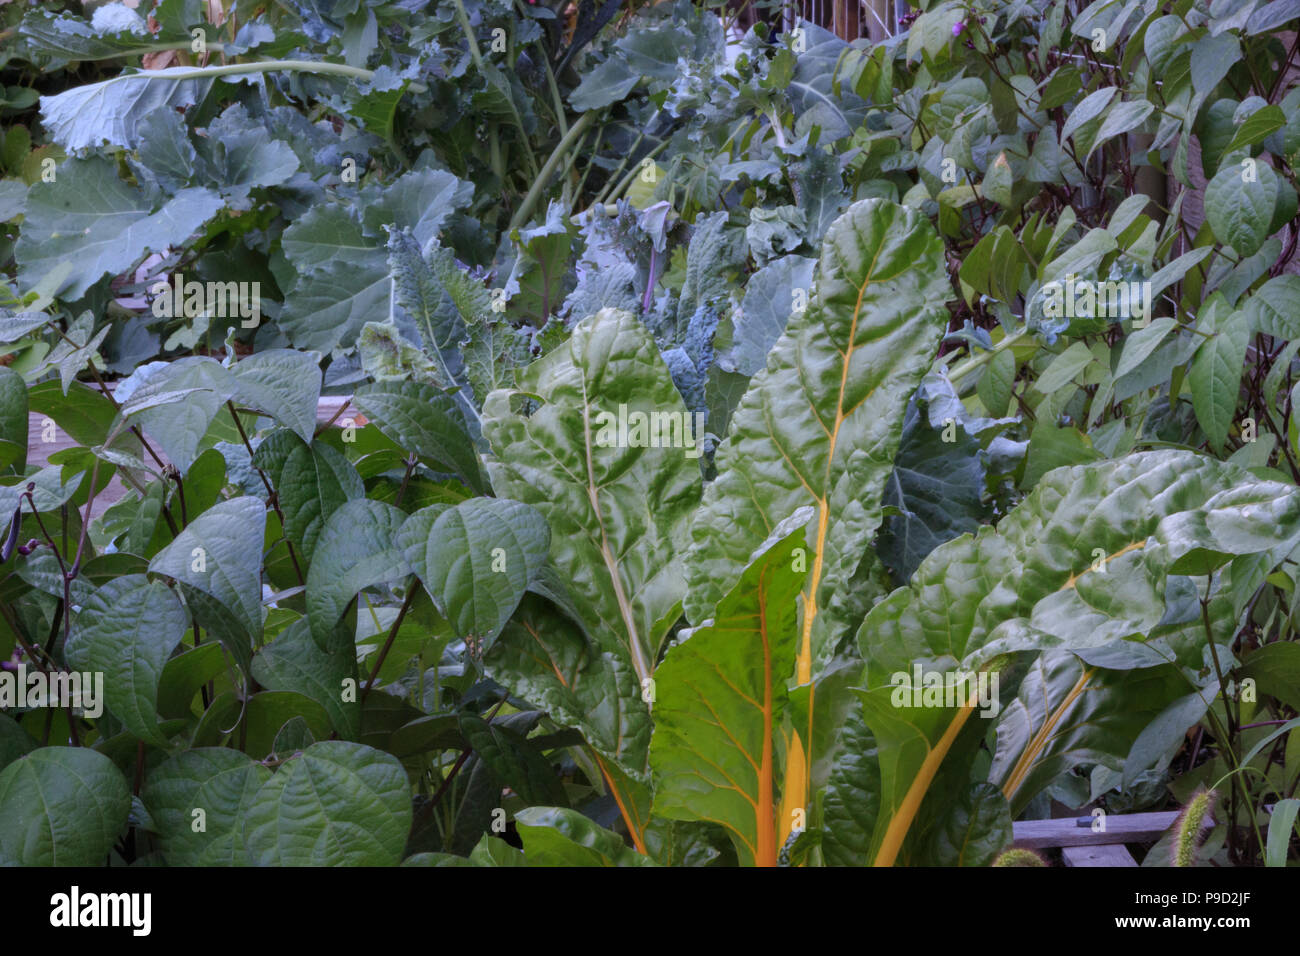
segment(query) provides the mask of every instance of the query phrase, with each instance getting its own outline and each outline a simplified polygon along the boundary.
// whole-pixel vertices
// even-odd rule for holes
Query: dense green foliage
[[[535,4],[524,0],[334,0],[0,5],[0,672],[0,864],[335,865],[1007,865],[1013,820],[1048,817],[1051,802],[1113,813],[1192,806],[1145,864],[1295,865],[1300,778],[1300,429],[1294,417],[1300,326],[1296,168],[1300,168],[1299,3],[1249,0],[925,2],[899,37],[850,44],[819,28],[730,30],[734,12],[707,2]],[[29,695],[25,690],[101,675],[99,700]],[[319,420],[321,396],[349,397],[353,411]]]

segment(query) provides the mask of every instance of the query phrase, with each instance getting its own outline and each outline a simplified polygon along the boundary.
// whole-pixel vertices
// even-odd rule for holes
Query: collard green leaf
[[[242,839],[243,821],[262,787],[271,777],[271,770],[232,748],[195,748],[176,755],[149,772],[140,795],[159,837],[162,855],[170,866],[243,866],[248,862]]]
[[[392,756],[360,744],[338,741],[318,742],[284,763],[262,787],[244,815],[243,840],[250,864],[265,866],[392,866],[400,862],[411,822],[410,786],[401,764]]]
[[[163,667],[190,624],[183,606],[170,587],[141,575],[131,574],[109,580],[92,593],[78,612],[63,653],[74,670],[103,674],[106,706],[136,737],[159,746],[168,745],[158,727],[157,698]]]
[[[110,759],[97,751],[82,747],[41,747],[13,761],[0,774],[0,866],[102,866],[120,833],[126,826],[131,799],[126,779]]]
[[[135,73],[125,72],[104,81],[71,87],[55,95],[42,96],[40,108],[43,124],[54,142],[70,152],[106,145],[133,150],[138,144],[141,119],[156,111],[184,108],[203,100],[212,79],[196,77],[192,67],[168,67]]]
[[[142,191],[118,178],[115,162],[103,157],[69,160],[59,168],[55,182],[34,184],[28,195],[25,222],[15,252],[25,283],[31,287],[60,264],[71,263],[73,267],[56,290],[70,301],[78,299],[103,276],[125,272],[149,252],[162,252],[173,246],[179,246],[222,208],[224,202],[213,192],[200,188],[183,189],[159,205]]]
[[[728,357],[728,362],[740,375],[753,376],[765,367],[770,350],[780,337],[797,303],[806,306],[811,288],[815,260],[799,256],[786,256],[768,264],[753,274],[746,285],[741,309],[734,317],[734,345]]]

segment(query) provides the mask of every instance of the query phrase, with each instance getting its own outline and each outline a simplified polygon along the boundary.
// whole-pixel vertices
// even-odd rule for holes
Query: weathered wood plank
[[[1105,830],[1094,832],[1092,828],[1093,817],[1071,817],[1013,822],[1014,846],[1031,849],[1151,842],[1158,840],[1174,823],[1178,816],[1178,810],[1129,814],[1110,814],[1105,817]],[[1215,824],[1214,819],[1207,819],[1202,826],[1203,830],[1212,828]]]
[[[1064,818],[1014,822],[1013,827],[1014,845],[1031,849],[1055,847],[1088,846],[1122,843],[1148,842],[1158,839],[1173,823],[1177,816],[1176,810],[1122,815],[1112,814],[1105,818],[1106,827],[1104,831],[1094,832],[1091,827],[1092,818]]]
[[[1104,844],[1092,846],[1068,846],[1062,848],[1062,857],[1066,867],[1138,867],[1137,862],[1122,844]]]

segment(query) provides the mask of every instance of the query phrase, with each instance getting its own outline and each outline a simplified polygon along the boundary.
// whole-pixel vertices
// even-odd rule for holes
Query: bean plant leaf
[[[242,837],[243,822],[262,787],[272,776],[271,770],[236,750],[216,747],[194,749],[175,755],[150,772],[140,795],[160,841],[162,854],[170,866],[240,866],[248,864]]]
[[[158,689],[164,665],[190,625],[184,607],[170,587],[139,574],[131,574],[109,580],[91,594],[77,615],[64,651],[68,662],[77,672],[103,674],[105,705],[137,738],[164,747],[168,742],[159,730],[157,707]]]
[[[341,741],[321,741],[284,763],[259,791],[244,816],[243,841],[250,864],[264,866],[392,866],[400,862],[412,818],[407,774],[395,757],[364,745]]]
[[[42,747],[12,761],[0,775],[0,866],[102,866],[127,821],[131,798],[126,779],[110,759],[97,751],[83,747]]]
[[[244,496],[218,502],[193,521],[165,548],[153,557],[149,565],[150,572],[162,574],[207,595],[227,609],[232,618],[255,639],[262,631],[261,582],[261,559],[266,520],[266,505],[256,497]],[[246,659],[248,651],[241,648],[236,659]]]
[[[550,542],[550,531],[542,514],[526,504],[499,498],[474,498],[445,509],[440,507],[430,526],[413,515],[398,532],[396,542],[405,553],[412,571],[420,578],[438,608],[452,624],[458,636],[484,651],[490,648],[546,560]]]

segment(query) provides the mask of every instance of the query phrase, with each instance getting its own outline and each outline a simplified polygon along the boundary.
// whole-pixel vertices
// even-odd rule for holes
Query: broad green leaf
[[[634,798],[631,791],[645,788],[634,780],[625,784],[613,768],[622,767],[643,778],[652,727],[644,688],[638,681],[627,655],[605,649],[586,635],[578,623],[532,593],[526,597],[483,660],[487,673],[514,693],[546,709],[555,722],[580,729],[597,756],[597,762],[608,787],[612,788],[635,833],[640,833],[649,822],[648,813],[637,815],[642,801]]]
[[[1300,799],[1286,798],[1274,804],[1269,822],[1265,859],[1265,865],[1269,867],[1285,867],[1292,834],[1297,831],[1296,820],[1300,812]]]
[[[21,375],[6,367],[0,367],[0,470],[11,470],[20,475],[26,470],[28,438],[28,404],[26,383]]]
[[[564,808],[533,806],[516,813],[515,820],[523,844],[526,865],[551,867],[594,866],[654,866],[654,861],[628,847],[618,835],[602,828],[576,811]]]
[[[869,612],[858,634],[858,644],[868,666],[864,698],[868,723],[880,748],[883,801],[871,852],[875,863],[896,861],[909,831],[946,760],[968,761],[984,732],[969,717],[993,709],[972,701],[964,706],[894,706],[899,674],[907,683],[914,665],[941,672],[1001,671],[1003,655],[1057,648],[1090,655],[1148,637],[1165,616],[1167,576],[1172,573],[1201,573],[1235,554],[1277,554],[1300,535],[1300,496],[1282,484],[1257,481],[1233,466],[1187,452],[1161,451],[1051,471],[998,526],[941,545],[923,562],[908,587],[897,590]],[[1033,763],[1036,752],[1016,759]],[[1039,734],[1037,750],[1047,742]]]
[[[882,519],[880,501],[900,442],[905,404],[929,365],[949,317],[944,304],[951,291],[939,239],[920,214],[881,199],[857,202],[831,226],[824,241],[815,290],[806,312],[794,316],[732,417],[728,435],[716,454],[718,478],[709,486],[690,530],[694,541],[685,561],[690,587],[684,608],[691,623],[702,623],[739,576],[753,551],[782,519],[806,504],[816,508],[808,532],[808,569],[796,673],[797,683],[809,683],[852,621],[836,609],[848,601],[847,586]]]
[[[793,671],[797,649],[797,597],[805,575],[796,569],[810,509],[802,508],[780,524],[758,549],[731,591],[719,603],[712,618],[681,634],[656,672],[655,729],[650,748],[650,762],[655,780],[654,813],[671,819],[715,822],[726,828],[744,865],[776,866],[780,839],[778,762],[782,720],[786,717],[787,676]]]
[[[345,628],[338,628],[322,648],[313,638],[307,618],[298,618],[253,657],[251,669],[253,677],[266,689],[296,692],[316,701],[328,714],[336,732],[343,740],[355,740],[360,736],[361,709],[358,700],[358,668],[352,634]]]
[[[97,156],[66,161],[59,169],[55,182],[34,184],[29,193],[22,232],[14,251],[27,286],[35,285],[43,276],[64,262],[74,266],[55,291],[70,302],[79,298],[102,277],[126,272],[150,251],[161,252],[180,245],[223,207],[223,201],[214,192],[199,188],[183,189],[158,206],[155,199],[119,178],[114,160]],[[175,85],[164,82],[156,85],[163,88]]]
[[[198,748],[177,754],[149,772],[140,795],[159,837],[161,851],[170,866],[237,866],[248,865],[242,837],[243,821],[262,787],[271,777],[271,771],[244,754],[229,748]]]
[[[219,502],[195,519],[164,549],[151,560],[148,571],[165,575],[207,595],[227,608],[232,618],[253,638],[260,636],[262,628],[261,585],[262,550],[266,520],[266,505],[257,498],[245,496]],[[237,652],[237,658],[246,661],[248,650],[244,648]]]
[[[441,613],[451,622],[458,636],[483,653],[490,648],[547,558],[551,537],[546,521],[537,510],[519,502],[497,498],[473,498],[448,508],[432,506],[439,510],[431,525],[414,514],[399,531],[395,542],[405,552],[408,564],[424,585]]]
[[[409,568],[395,537],[406,517],[404,513],[390,505],[368,499],[357,499],[342,505],[327,520],[317,542],[315,556],[307,575],[306,606],[313,636],[319,646],[324,647],[330,633],[360,590],[374,585],[399,581],[409,573]]]
[[[659,351],[642,324],[629,313],[603,310],[577,323],[568,341],[520,372],[518,391],[494,390],[484,404],[484,432],[496,456],[487,463],[495,492],[535,507],[551,528],[551,560],[567,583],[581,623],[599,647],[629,661],[639,681],[649,677],[665,636],[679,614],[685,581],[678,557],[685,547],[686,521],[700,499],[700,472],[688,417]],[[522,393],[541,405],[525,417],[513,404]]]
[[[262,787],[244,814],[243,840],[250,864],[262,866],[392,866],[400,862],[411,822],[410,785],[405,771],[395,757],[359,744],[340,741],[323,741],[285,762]]]
[[[104,145],[133,149],[137,146],[140,121],[151,113],[188,107],[203,99],[212,79],[196,78],[192,67],[168,67],[133,73],[125,72],[104,81],[74,86],[52,96],[42,96],[40,107],[43,125],[52,139],[70,153]]]
[[[1270,335],[1275,338],[1290,341],[1300,340],[1300,276],[1284,275],[1272,278],[1245,301],[1244,310],[1250,320],[1250,330]]]
[[[985,471],[980,443],[964,426],[964,422],[956,418],[940,419],[933,402],[920,400],[929,382],[921,387],[907,410],[900,447],[881,503],[901,510],[885,519],[876,540],[876,553],[898,581],[906,581],[927,554],[944,541],[977,530],[987,511],[984,501]]]
[[[1215,451],[1223,454],[1227,436],[1237,411],[1241,377],[1251,334],[1250,322],[1245,312],[1237,311],[1226,317],[1213,332],[1213,337],[1202,343],[1192,363],[1189,379],[1193,406],[1197,419]]]
[[[1216,239],[1229,246],[1242,258],[1255,255],[1267,238],[1277,199],[1277,176],[1266,163],[1249,160],[1249,167],[1229,165],[1219,171],[1205,188],[1205,213]]]
[[[995,787],[986,783],[976,783],[957,795],[952,812],[935,832],[925,861],[928,865],[986,867],[1013,841],[1012,816],[1006,799]]]
[[[823,805],[823,825],[825,832],[821,846],[824,862],[830,866],[863,866],[870,858],[871,840],[880,806],[880,772],[874,739],[864,721],[860,708],[855,708],[845,720],[839,731],[842,745],[827,783]]]
[[[987,780],[1001,788],[1018,816],[1033,797],[1059,775],[1078,765],[1094,762],[1120,771],[1138,736],[1165,707],[1188,692],[1189,682],[1172,666],[1160,666],[1123,670],[1093,668],[1066,651],[1049,651],[1033,660],[1014,700],[1003,709],[996,725],[997,742]]]
[[[323,442],[313,441],[310,445],[298,443],[280,469],[275,488],[281,507],[286,535],[301,548],[301,554],[310,562],[323,527],[330,516],[347,501],[365,498],[365,487],[356,470],[344,455]]]
[[[423,383],[386,381],[358,389],[352,401],[368,419],[372,419],[382,432],[403,448],[421,457],[433,468],[459,475],[475,492],[483,493],[486,489],[473,439],[462,409],[454,398],[438,388]]]
[[[42,747],[16,759],[0,773],[0,866],[44,866],[103,867],[112,847],[126,824],[132,798],[125,778],[110,759],[97,751],[81,747]]]
[[[234,396],[243,404],[265,412],[293,431],[306,442],[310,442],[316,427],[316,416],[321,384],[318,354],[287,349],[267,349],[245,357],[230,369],[234,384]]]
[[[160,746],[168,745],[158,728],[157,697],[164,665],[190,625],[184,608],[172,589],[137,573],[112,579],[95,590],[76,615],[64,653],[73,670],[103,674],[106,706],[134,735],[147,742]]]

